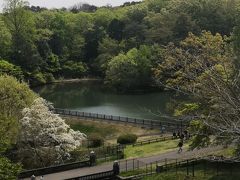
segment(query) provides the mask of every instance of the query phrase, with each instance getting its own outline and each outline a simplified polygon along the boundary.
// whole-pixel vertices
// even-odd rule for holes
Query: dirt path
[[[134,159],[136,160],[140,161],[143,166],[146,163],[154,163],[154,162],[163,160],[168,159],[178,159],[193,158],[203,156],[222,149],[222,147],[213,147],[209,148],[206,148],[198,150],[190,151],[183,150],[183,152],[179,154],[175,151],[173,151],[159,155],[152,156],[148,157]],[[103,172],[112,170],[112,162],[110,163],[103,164],[98,166],[81,168],[52,174],[49,174],[44,176],[44,180],[63,180],[68,178],[72,178],[86,175],[90,174]],[[126,164],[128,170],[132,169],[134,165],[133,166],[134,161],[133,160],[129,160],[128,159],[127,164],[125,160],[121,161],[120,162],[121,171],[124,171],[126,168]],[[23,180],[28,180],[31,178],[27,178]],[[37,180],[41,178],[37,177]]]

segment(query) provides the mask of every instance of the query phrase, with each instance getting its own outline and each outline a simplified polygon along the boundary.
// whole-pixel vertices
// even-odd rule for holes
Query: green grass
[[[212,154],[219,156],[229,157],[233,157],[235,154],[236,148],[232,147],[227,147],[229,148],[225,148],[221,150],[215,152]]]
[[[125,156],[125,158],[131,158],[142,157],[154,155],[160,154],[171,151],[176,150],[177,152],[177,145],[179,141],[178,139],[174,140],[169,140],[161,142],[154,143],[141,146],[134,146],[134,147],[131,145],[127,146],[124,152]],[[188,144],[185,144],[184,148],[187,148],[188,146]]]
[[[204,169],[203,164],[200,164],[195,166],[194,177],[192,175],[192,168],[193,167],[189,166],[189,174],[187,177],[187,171],[186,167],[178,167],[177,171],[176,173],[176,168],[172,168],[159,174],[155,174],[151,176],[147,176],[142,179],[147,180],[235,180],[240,179],[240,176],[238,167],[233,168],[233,175],[230,174],[230,170],[229,167],[226,167],[220,171],[219,170],[219,175],[216,174],[216,167],[212,166],[207,166],[205,174],[203,169]],[[123,177],[127,177],[136,175],[145,174],[147,170],[149,174],[151,170],[149,166],[148,169],[144,168],[137,169],[133,171],[123,172],[120,175]],[[153,166],[153,172],[155,172],[155,166]]]
[[[157,175],[149,176],[142,179],[145,180],[236,180],[240,179],[240,177],[239,176],[229,175],[222,176],[210,175],[206,175],[206,177],[203,173],[199,172],[196,172],[195,177],[185,175],[187,174],[185,173],[180,173],[182,172],[175,174],[177,173],[171,172],[173,173],[164,173]]]

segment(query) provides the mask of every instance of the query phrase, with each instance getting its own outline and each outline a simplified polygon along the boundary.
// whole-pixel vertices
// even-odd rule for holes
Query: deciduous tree
[[[33,103],[30,108],[25,108],[23,111],[23,117],[20,121],[20,125],[21,129],[20,137],[17,145],[18,149],[18,154],[25,166],[35,167],[46,166],[62,163],[69,158],[69,152],[82,145],[82,140],[86,138],[86,136],[78,131],[73,131],[65,122],[62,118],[52,112],[49,108],[49,104],[42,98],[37,98]]]

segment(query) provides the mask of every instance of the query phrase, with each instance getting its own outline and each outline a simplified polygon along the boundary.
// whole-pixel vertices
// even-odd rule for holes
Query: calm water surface
[[[162,119],[153,113],[149,112],[150,109],[153,112],[159,111],[164,114],[168,113],[167,112],[167,105],[171,99],[177,98],[176,97],[173,92],[156,92],[137,94],[120,94],[108,91],[104,88],[101,82],[91,81],[85,82],[57,84],[47,85],[33,89],[38,93],[44,98],[53,103],[55,107],[60,108],[64,108],[74,110],[78,110],[84,112],[89,112],[102,114],[122,116],[138,118],[155,119]]]

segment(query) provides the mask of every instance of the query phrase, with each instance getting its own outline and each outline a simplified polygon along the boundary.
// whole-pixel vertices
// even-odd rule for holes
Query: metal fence
[[[147,140],[139,141],[131,145],[134,146],[140,146],[153,143],[165,141],[175,139],[171,136],[172,137],[169,136],[167,137],[165,137],[155,138]]]
[[[58,172],[65,171],[78,168],[86,167],[90,166],[90,163],[89,158],[88,160],[76,162],[63,164],[62,165],[58,165],[54,166],[41,168],[29,170],[24,171],[19,174],[18,178],[26,178],[32,176],[34,174],[36,176],[44,175],[46,174],[50,174]]]
[[[75,160],[80,161],[87,159],[89,159],[90,152],[93,150],[96,156],[97,160],[102,160],[106,161],[108,160],[119,159],[123,158],[124,154],[125,145],[110,145],[108,146],[103,146],[95,148],[91,148],[79,149],[76,150],[71,153],[71,157]]]
[[[155,128],[159,128],[163,131],[167,130],[170,131],[178,130],[186,128],[188,125],[189,124],[184,121],[171,121],[171,122],[159,120],[144,119],[125,117],[117,116],[101,114],[95,113],[81,112],[73,110],[61,109],[56,108],[52,110],[54,111],[54,112],[61,115],[66,115],[70,116],[81,117],[94,120],[94,119],[103,120],[113,121],[115,122],[128,123],[142,126],[147,127]]]
[[[211,156],[213,157],[208,157],[196,159],[167,159],[150,163],[146,163],[135,160],[128,160],[128,162],[121,161],[120,170],[121,173],[128,172],[128,175],[129,179],[133,179],[137,179],[141,177],[159,174],[174,174],[172,175],[182,174],[187,176],[198,177],[216,176],[217,177],[240,177],[240,160],[226,159],[226,158]],[[128,179],[126,176],[122,179]],[[121,180],[121,175],[119,178],[120,178]]]

